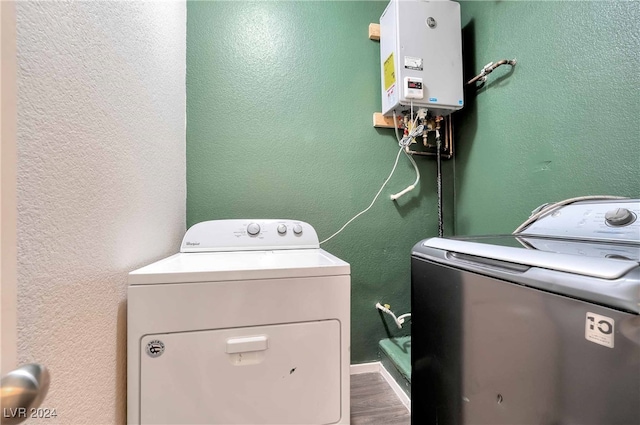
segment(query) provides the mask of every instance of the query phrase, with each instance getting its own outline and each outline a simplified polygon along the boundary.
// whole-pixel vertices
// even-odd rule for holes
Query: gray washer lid
[[[423,246],[447,251],[517,264],[570,273],[609,280],[617,279],[623,276],[638,266],[638,262],[630,260],[603,258],[583,257],[575,255],[548,252],[536,250],[492,245],[468,241],[440,238],[433,238],[422,242]]]
[[[638,261],[589,257],[540,251],[532,249],[498,246],[483,243],[437,238],[433,238],[420,242],[414,246],[412,254],[414,258],[424,259],[451,267],[497,278],[505,281],[523,285],[605,306],[638,314],[640,313],[640,266]]]

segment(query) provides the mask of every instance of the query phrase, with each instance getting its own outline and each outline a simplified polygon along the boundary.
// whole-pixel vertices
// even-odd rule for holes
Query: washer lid
[[[413,248],[412,257],[425,259],[451,267],[465,270],[571,297],[640,314],[640,245],[636,243],[613,244],[550,238],[527,235],[504,235],[500,236],[472,237],[451,239],[433,238],[419,243]]]
[[[608,280],[620,278],[633,269],[638,267],[640,260],[640,244],[615,244],[576,240],[556,239],[531,235],[501,235],[497,236],[465,237],[448,239],[442,238],[433,238],[425,241],[422,246],[440,249],[450,252],[469,255],[481,258],[503,261],[508,263],[570,273]]]
[[[129,273],[129,285],[228,281],[284,278],[350,275],[350,265],[322,249],[291,249],[289,250],[179,253]]]

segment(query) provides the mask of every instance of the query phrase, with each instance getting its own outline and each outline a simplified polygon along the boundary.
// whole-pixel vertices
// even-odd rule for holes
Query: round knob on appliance
[[[295,224],[293,227],[293,232],[297,235],[298,235],[302,234],[303,230],[302,226],[299,224]]]
[[[625,208],[618,208],[613,210],[608,211],[605,215],[605,219],[606,223],[612,226],[624,226],[630,224],[634,222],[636,218],[634,214],[629,210]]]
[[[260,228],[259,224],[255,223],[250,223],[247,227],[247,233],[250,235],[254,236],[260,233]]]
[[[277,227],[277,232],[282,235],[286,234],[287,230],[287,228],[285,224],[279,224]]]

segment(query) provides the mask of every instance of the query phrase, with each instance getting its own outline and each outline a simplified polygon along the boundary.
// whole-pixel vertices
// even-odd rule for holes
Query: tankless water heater
[[[461,35],[460,5],[455,1],[392,0],[383,13],[380,19],[380,33],[382,112],[387,116],[392,115],[394,111],[399,114],[409,109],[411,104],[416,108],[425,107],[434,115],[444,116],[464,107]]]

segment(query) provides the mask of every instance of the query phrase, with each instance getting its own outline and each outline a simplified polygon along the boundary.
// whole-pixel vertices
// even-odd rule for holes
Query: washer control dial
[[[625,226],[632,223],[636,220],[636,216],[629,210],[625,208],[618,208],[613,210],[608,211],[605,215],[605,220],[608,225],[617,227],[621,226]]]
[[[293,232],[297,235],[298,235],[302,234],[303,230],[302,226],[299,224],[295,224],[293,227]]]
[[[287,230],[287,228],[285,224],[279,224],[277,227],[277,232],[282,235],[286,234]]]
[[[252,236],[254,236],[259,234],[261,229],[260,228],[259,224],[255,223],[250,223],[247,227],[247,233]]]

